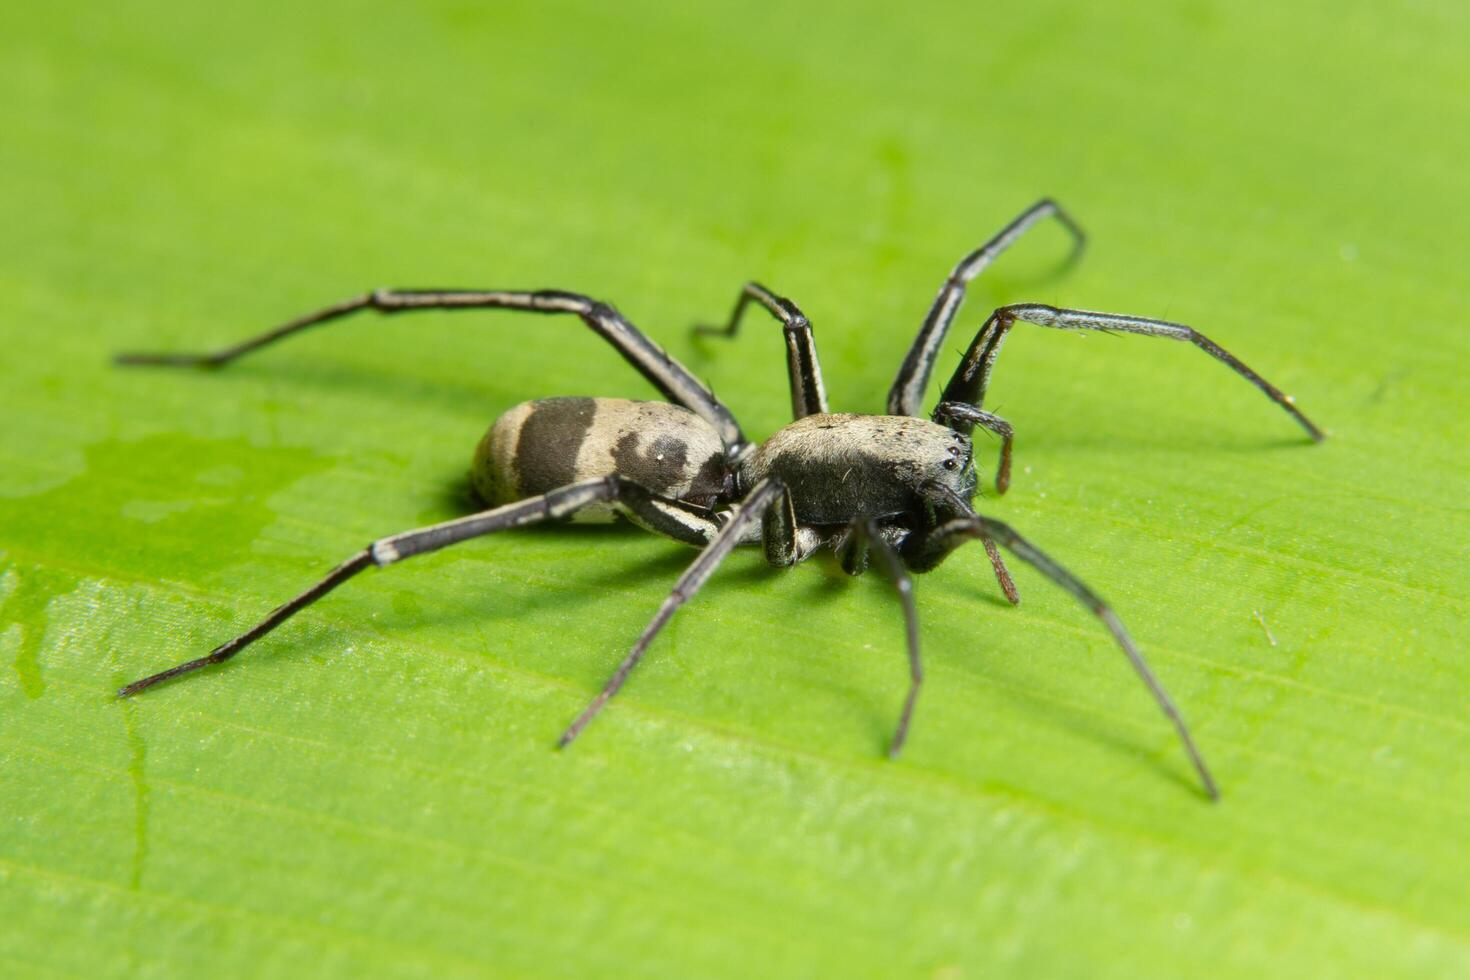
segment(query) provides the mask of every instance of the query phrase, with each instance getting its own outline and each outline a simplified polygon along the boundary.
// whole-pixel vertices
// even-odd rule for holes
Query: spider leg
[[[957,518],[972,518],[975,513],[969,502],[939,482],[928,481],[919,488],[932,510],[930,525],[908,535],[899,545],[906,566],[916,572],[923,573],[933,570],[954,550],[969,539],[956,539],[936,534],[937,528]],[[999,586],[1008,601],[1014,606],[1020,603],[1019,593],[1012,577],[994,541],[982,531],[978,536],[990,561]]]
[[[946,523],[936,527],[914,532],[904,542],[901,550],[904,561],[911,570],[918,573],[931,571],[944,561],[953,551],[972,540],[977,539],[981,541],[1003,594],[1012,605],[1019,605],[1020,598],[1018,590],[993,539],[982,529],[977,529],[973,536],[958,536]]]
[[[766,512],[784,492],[784,486],[775,478],[765,478],[755,485],[736,507],[733,514],[680,577],[672,590],[603,688],[572,723],[559,740],[559,747],[568,746],[592,722],[611,698],[619,691],[658,633],[680,607],[695,595],[729,553],[756,528]]]
[[[693,508],[660,497],[622,477],[615,476],[571,484],[548,493],[442,523],[381,538],[343,562],[307,590],[270,612],[261,622],[203,656],[134,682],[117,691],[119,697],[128,697],[180,675],[226,661],[357,574],[374,565],[382,567],[398,561],[509,528],[565,518],[592,504],[614,502],[652,530],[668,526],[687,528],[683,535],[669,534],[680,540],[702,543],[704,539],[691,539],[689,528],[699,517]],[[707,537],[715,537],[716,527],[710,518]],[[669,514],[678,510],[681,519],[674,523]]]
[[[1318,442],[1325,438],[1325,433],[1296,407],[1293,400],[1233,355],[1194,329],[1182,324],[1131,316],[1058,308],[1037,304],[1017,304],[996,309],[977,334],[941,396],[941,404],[960,402],[979,407],[983,402],[995,361],[1009,331],[1017,322],[1068,330],[1090,330],[1130,333],[1190,342],[1221,362],[1246,379],[1287,412]],[[958,431],[968,432],[970,423],[965,417],[953,416],[945,424]]]
[[[998,583],[1007,600],[1013,605],[1019,605],[1020,599],[1018,590],[993,539],[986,534],[982,534],[981,539],[983,547],[991,564]]]
[[[995,483],[997,494],[1004,494],[1009,486],[1011,471],[1014,430],[1010,423],[998,416],[962,402],[941,401],[936,407],[933,414],[934,421],[953,427],[952,423],[956,421],[973,426],[977,425],[999,436],[1002,442]]]
[[[547,314],[572,313],[605,340],[669,400],[695,412],[713,425],[726,445],[728,457],[734,462],[748,452],[750,447],[732,413],[700,381],[612,307],[579,294],[552,290],[532,291],[483,290],[401,290],[379,289],[315,311],[238,343],[207,353],[125,353],[115,357],[118,364],[216,367],[303,330],[368,309],[387,314],[421,310],[508,309]]]
[[[1030,228],[1048,217],[1056,217],[1072,236],[1074,243],[1068,264],[1079,256],[1085,244],[1085,236],[1080,227],[1051,199],[1043,199],[1030,207],[982,246],[962,259],[942,285],[898,373],[888,395],[887,412],[892,415],[920,415],[930,376],[945,336],[965,296],[966,286]]]
[[[743,286],[727,323],[724,327],[702,325],[694,327],[696,333],[735,337],[746,307],[753,301],[757,302],[784,325],[793,416],[796,420],[811,414],[824,414],[828,411],[826,395],[810,322],[790,300],[776,295],[759,283],[749,282]]]
[[[805,561],[824,541],[822,534],[814,528],[797,524],[793,499],[788,488],[783,487],[779,498],[766,510],[762,519],[761,538],[765,550],[767,563],[775,567],[790,567]]]
[[[889,758],[896,758],[905,744],[919,691],[923,681],[917,611],[914,599],[912,579],[893,547],[871,519],[858,526],[858,534],[864,546],[877,556],[877,561],[901,601],[905,622],[905,632],[910,671],[910,685],[898,724],[892,737],[888,751]]]
[[[1173,726],[1210,798],[1218,801],[1220,793],[1195,743],[1181,714],[1159,681],[1122,623],[1109,606],[1079,579],[1025,539],[1005,523],[978,515],[955,519],[940,525],[914,543],[913,554],[905,548],[904,557],[914,568],[932,567],[965,541],[990,538],[1004,546],[1014,555],[1030,565],[1075,597],[1103,622]]]

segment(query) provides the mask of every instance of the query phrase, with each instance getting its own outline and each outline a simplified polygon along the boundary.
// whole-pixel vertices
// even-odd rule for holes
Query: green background
[[[0,384],[0,971],[10,975],[909,975],[1466,975],[1470,970],[1470,743],[1466,549],[1470,16],[1464,3],[837,4],[752,12],[747,5],[203,4],[8,3],[0,15]],[[559,394],[650,396],[651,390],[574,322],[499,315],[354,320],[213,374],[111,369],[112,350],[221,343],[374,285],[572,287],[612,301],[724,395],[756,437],[788,415],[780,340],[765,323],[728,345],[690,338],[688,324],[720,315],[751,276],[796,299],[814,320],[835,410],[876,411],[932,293],[958,257],[1043,193],[1063,200],[1094,235],[1084,263],[1057,278],[1064,235],[1041,228],[973,288],[948,357],[1000,301],[1040,300],[1194,323],[1296,396],[1334,437],[1318,447],[1246,384],[1181,344],[1020,329],[1007,348],[989,404],[1019,427],[1013,491],[980,504],[1048,548],[1113,601],[1189,717],[1226,795],[1204,803],[1174,737],[1102,630],[1066,596],[1020,568],[1021,608],[1000,604],[982,552],[964,552],[918,585],[929,677],[906,756],[880,758],[906,683],[898,609],[877,577],[850,583],[822,559],[783,575],[742,551],[669,628],[623,694],[571,752],[552,742],[614,666],[691,553],[635,531],[579,528],[507,534],[360,578],[228,667],[120,704],[114,686],[210,649],[375,536],[462,513],[470,449],[494,415],[523,398]]]

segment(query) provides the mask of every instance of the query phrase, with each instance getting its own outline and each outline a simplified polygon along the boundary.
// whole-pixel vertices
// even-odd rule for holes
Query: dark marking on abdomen
[[[536,401],[521,428],[515,451],[515,464],[518,488],[523,497],[541,494],[573,482],[577,479],[577,460],[579,451],[592,425],[596,411],[596,400],[588,397],[556,397]]]
[[[627,432],[619,438],[611,453],[618,473],[659,494],[668,494],[689,480],[685,469],[688,457],[688,448],[684,441],[667,435],[656,437],[647,451],[640,452],[641,434],[637,432]]]

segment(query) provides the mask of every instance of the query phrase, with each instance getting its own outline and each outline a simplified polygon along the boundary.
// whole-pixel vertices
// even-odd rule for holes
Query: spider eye
[[[944,461],[942,465],[949,470],[953,470],[957,469],[959,464],[956,460],[951,458]]]

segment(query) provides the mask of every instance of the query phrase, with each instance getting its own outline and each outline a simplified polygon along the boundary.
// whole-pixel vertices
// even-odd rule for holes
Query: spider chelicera
[[[496,420],[475,451],[470,482],[488,509],[466,517],[381,538],[336,567],[321,580],[209,654],[137,681],[117,692],[125,698],[176,676],[225,661],[364,569],[386,565],[501,530],[551,520],[609,520],[620,517],[655,533],[702,548],[607,683],[560,738],[563,747],[575,739],[624,683],[659,631],[737,545],[761,543],[770,565],[792,567],[827,545],[849,574],[861,574],[873,559],[897,591],[904,612],[911,682],[888,752],[896,757],[905,741],[922,679],[918,625],[910,572],[929,572],[965,542],[981,541],[1008,600],[1019,600],[997,544],[1072,594],[1101,619],[1176,730],[1209,797],[1218,798],[1217,787],[1180,714],[1114,612],[1091,589],[1004,523],[976,513],[971,504],[978,487],[970,436],[977,425],[1001,438],[996,490],[1004,494],[1010,478],[1012,427],[981,407],[997,356],[1011,328],[1022,323],[1051,328],[1131,333],[1191,342],[1250,381],[1319,441],[1325,436],[1289,398],[1231,354],[1188,326],[1153,319],[1028,304],[1001,306],[983,323],[927,420],[920,407],[939,351],[971,281],[1030,227],[1053,216],[1074,236],[1074,257],[1085,242],[1081,229],[1056,203],[1044,199],[1025,211],[988,242],[961,260],[942,285],[878,415],[829,413],[810,323],[794,303],[753,282],[743,286],[726,327],[697,329],[733,336],[748,305],[755,302],[783,324],[794,421],[757,446],[748,440],[728,408],[699,380],[609,305],[567,291],[378,290],[341,302],[211,354],[123,354],[119,364],[217,367],[304,329],[363,310],[392,314],[418,310],[506,309],[578,316],[662,393],[668,403],[585,397],[539,399],[514,406]]]

